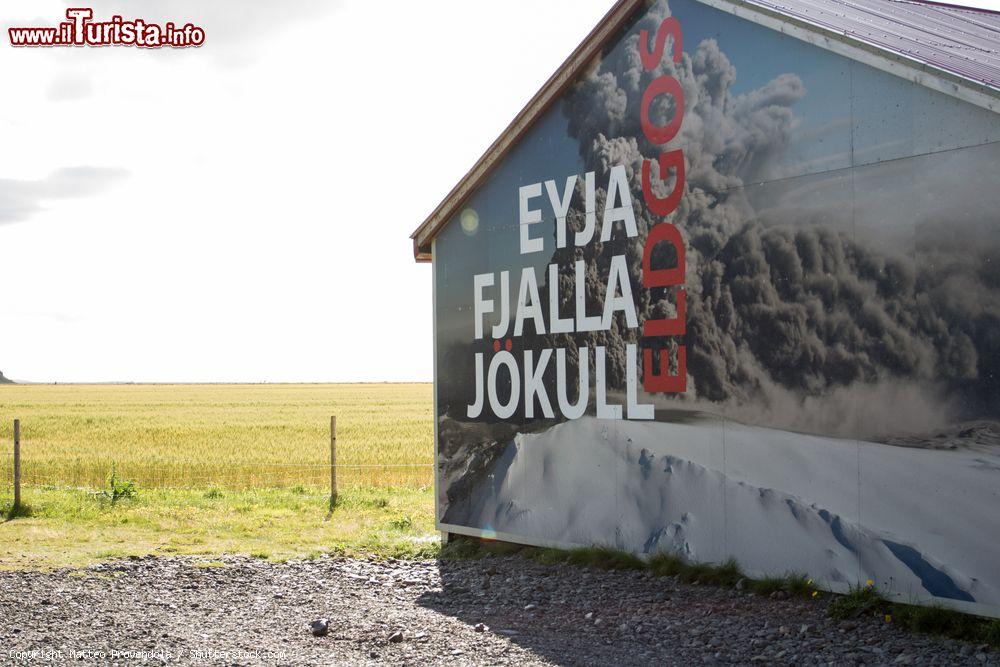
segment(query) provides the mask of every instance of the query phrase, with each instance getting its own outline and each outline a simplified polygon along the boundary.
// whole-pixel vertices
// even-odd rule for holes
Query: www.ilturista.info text
[[[21,47],[92,46],[135,46],[147,48],[157,48],[170,47],[175,48],[198,47],[205,43],[205,29],[187,22],[183,27],[169,21],[162,25],[140,19],[127,20],[117,14],[107,21],[94,21],[92,8],[71,8],[66,10],[67,20],[54,27],[9,27],[8,32],[11,45]]]

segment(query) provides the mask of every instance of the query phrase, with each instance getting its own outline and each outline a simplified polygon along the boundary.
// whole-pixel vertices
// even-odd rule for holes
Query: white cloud
[[[0,225],[0,365],[10,377],[46,381],[240,381],[429,380],[432,368],[430,267],[413,263],[409,235],[611,6],[610,0],[488,3],[435,2],[327,3],[169,3],[171,16],[206,25],[206,46],[200,49],[150,51],[128,48],[15,49],[0,43],[0,68],[5,78],[5,103],[0,109],[0,180],[70,188],[51,175],[69,164],[128,171],[129,178],[115,186],[72,199],[49,197],[28,224]],[[5,2],[0,26],[39,16],[52,25],[65,10],[65,1]],[[95,4],[98,17],[114,11],[157,19],[160,4]],[[52,94],[80,73],[88,75],[90,95]]]
[[[68,69],[56,75],[50,82],[46,94],[47,101],[56,102],[82,99],[90,96],[94,92],[93,75],[91,71],[76,69]]]
[[[23,221],[42,210],[45,203],[51,200],[91,196],[103,192],[111,185],[126,175],[125,170],[86,166],[61,168],[42,179],[32,180],[0,179],[0,224]]]

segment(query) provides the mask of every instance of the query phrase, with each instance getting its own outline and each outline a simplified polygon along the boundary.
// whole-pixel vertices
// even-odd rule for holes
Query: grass
[[[743,575],[735,561],[701,565],[670,554],[657,554],[647,560],[603,546],[562,551],[458,539],[439,550],[433,515],[432,469],[433,427],[431,385],[375,385],[41,386],[7,385],[0,387],[0,569],[79,567],[95,561],[149,555],[207,555],[204,567],[223,566],[215,557],[235,553],[276,560],[313,557],[322,553],[408,558],[479,558],[492,553],[517,554],[547,565],[566,563],[609,570],[642,570],[690,583],[745,588],[760,595],[818,596],[811,579],[795,573],[752,580]],[[828,608],[831,618],[844,619],[876,614],[910,630],[1000,646],[1000,621],[967,616],[941,607],[921,607],[888,603],[871,583],[834,598]],[[12,419],[21,418],[25,504],[15,511],[10,503]],[[329,415],[338,417],[338,500],[331,508],[328,497]]]
[[[330,552],[408,557],[437,555],[438,541],[434,527],[432,482],[433,428],[431,384],[374,384],[366,385],[6,385],[0,388],[0,521],[0,568],[75,566],[101,560],[151,554],[243,554],[278,559]],[[24,506],[12,510],[12,419],[21,419]],[[331,509],[329,502],[330,415],[337,415],[338,501]]]
[[[97,488],[105,485],[113,464],[122,477],[134,481],[140,489],[186,487],[249,488],[280,487],[318,488],[329,486],[329,416],[337,415],[338,483],[342,486],[401,486],[416,488],[432,485],[433,438],[432,391],[431,384],[361,384],[341,385],[2,385],[0,394],[0,497],[11,476],[12,419],[21,419],[23,472],[25,485],[61,485]]]
[[[647,562],[650,571],[657,576],[677,576],[681,574],[689,564],[686,560],[674,554],[660,553],[652,556]]]
[[[827,608],[831,618],[842,620],[874,615],[911,632],[929,634],[977,643],[984,643],[994,647],[1000,647],[1000,620],[977,617],[952,610],[936,604],[918,606],[888,602],[870,580],[867,585],[853,587],[848,594],[836,597]]]
[[[848,593],[835,599],[828,608],[828,613],[831,618],[842,620],[855,618],[864,614],[869,614],[877,612],[888,612],[889,606],[875,586],[869,585],[852,587]]]
[[[729,587],[735,586],[743,577],[735,560],[730,559],[719,565],[709,564],[692,564],[678,576],[683,582]]]
[[[730,559],[720,564],[698,563],[691,562],[675,554],[658,553],[645,560],[633,554],[604,546],[583,547],[566,550],[512,545],[507,543],[486,541],[456,536],[451,542],[442,549],[442,559],[477,559],[492,554],[519,555],[545,565],[555,565],[561,563],[606,570],[628,570],[647,571],[657,576],[676,576],[681,582],[734,588],[740,580],[748,581],[735,560]],[[811,579],[806,586],[809,591],[802,591],[800,582],[807,581],[798,574],[772,579],[780,584],[781,589],[808,597],[814,590]]]
[[[816,597],[819,593],[813,584],[813,580],[805,575],[797,573],[790,573],[785,575],[786,585],[786,592],[793,596],[802,597]]]
[[[605,570],[625,570],[648,571],[659,576],[678,576],[683,581],[725,586],[734,585],[743,576],[734,560],[729,560],[720,565],[691,563],[675,555],[669,554],[657,554],[646,560],[630,553],[604,546],[581,547],[567,550],[513,545],[508,543],[485,541],[455,536],[442,550],[442,559],[477,559],[492,554],[519,555],[545,565],[554,565],[562,563]]]
[[[753,581],[749,587],[752,592],[765,597],[773,595],[775,593],[785,591],[787,586],[787,582],[785,577],[775,576],[769,576]]]
[[[518,555],[546,565],[569,564],[607,570],[640,570],[694,584],[745,588],[761,596],[781,592],[810,598],[819,595],[809,578],[795,573],[754,580],[745,577],[733,559],[720,564],[691,563],[673,554],[657,554],[647,560],[605,546],[562,550],[456,538],[441,550],[434,527],[432,489],[349,488],[342,491],[333,510],[329,510],[327,494],[303,488],[233,490],[153,489],[111,502],[107,493],[75,488],[40,487],[31,489],[30,503],[14,514],[7,503],[0,510],[8,518],[0,524],[0,569],[79,568],[97,561],[149,555],[195,555],[209,557],[199,567],[222,567],[219,555],[238,554],[273,560],[314,557],[324,553],[369,557],[475,559],[493,554]],[[827,610],[833,619],[849,619],[874,614],[911,631],[1000,646],[1000,621],[967,616],[941,607],[921,607],[888,603],[873,585],[853,588],[848,595],[834,597]]]
[[[192,489],[150,489],[112,503],[101,493],[75,488],[34,487],[18,518],[0,523],[0,569],[80,567],[96,561],[134,556],[179,554],[213,556],[241,554],[276,560],[311,557],[322,553],[407,558],[435,558],[439,552],[438,536],[434,526],[432,490],[425,488],[348,488],[341,493],[333,511],[329,512],[327,495],[319,491],[296,492],[290,489],[235,490],[220,494]]]
[[[647,560],[609,548],[597,547],[566,550],[515,546],[458,537],[442,549],[442,558],[474,559],[484,557],[493,553],[516,554],[545,565],[567,563],[607,570],[644,570],[656,576],[670,576],[686,583],[732,588],[742,582],[746,589],[758,595],[768,596],[780,591],[795,597],[812,598],[820,596],[812,580],[798,572],[752,580],[743,575],[736,561],[731,559],[719,564],[693,563],[675,554],[663,553],[653,555]],[[909,631],[942,636],[1000,647],[1000,621],[963,614],[940,606],[918,606],[888,603],[873,584],[852,588],[848,595],[833,595],[827,612],[835,620],[851,619],[874,614]]]
[[[565,561],[573,565],[588,567],[597,567],[608,570],[641,570],[645,568],[644,561],[632,554],[604,547],[597,546],[586,548],[579,548],[567,551]]]

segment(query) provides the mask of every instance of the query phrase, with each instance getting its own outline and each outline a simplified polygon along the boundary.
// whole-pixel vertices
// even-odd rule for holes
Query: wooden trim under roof
[[[415,259],[419,262],[431,261],[431,241],[469,196],[478,188],[511,148],[516,144],[534,123],[562,94],[578,77],[633,14],[636,9],[644,5],[645,0],[619,0],[595,28],[524,108],[465,176],[412,235]]]

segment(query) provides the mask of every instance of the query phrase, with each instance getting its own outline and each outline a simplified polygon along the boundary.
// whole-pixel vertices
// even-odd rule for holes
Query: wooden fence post
[[[337,484],[336,461],[336,417],[331,415],[330,426],[330,487],[331,493],[330,502],[332,507],[337,498]]]
[[[20,420],[15,418],[14,423],[14,489],[14,502],[13,506],[15,510],[19,508],[21,504],[21,476],[20,453]]]

